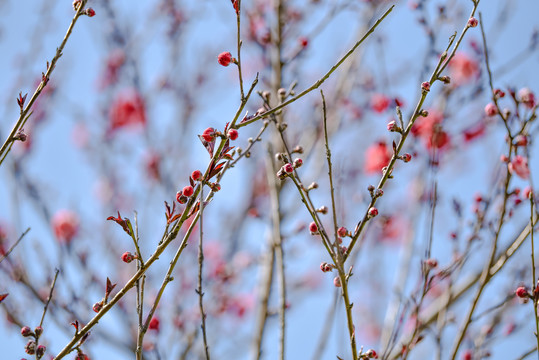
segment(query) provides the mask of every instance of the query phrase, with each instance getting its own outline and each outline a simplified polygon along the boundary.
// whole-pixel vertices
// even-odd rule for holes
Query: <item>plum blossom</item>
[[[56,237],[61,243],[69,244],[78,232],[79,224],[79,219],[76,213],[69,210],[59,210],[53,217],[51,221],[54,233]]]
[[[511,161],[508,165],[508,168],[511,173],[514,173],[520,177],[525,180],[529,178],[530,172],[528,165],[528,159],[525,157],[520,155],[516,155]]]
[[[449,67],[450,75],[452,82],[457,85],[461,85],[472,81],[478,77],[479,73],[479,66],[477,61],[466,54],[462,52],[457,52],[454,56],[449,63]]]
[[[379,141],[368,148],[366,152],[365,167],[365,172],[370,174],[377,173],[381,171],[383,167],[387,166],[391,158],[391,152],[385,142]]]
[[[140,125],[144,126],[146,122],[145,104],[141,95],[135,89],[130,89],[119,93],[112,103],[109,115],[109,127],[112,132],[123,127]]]

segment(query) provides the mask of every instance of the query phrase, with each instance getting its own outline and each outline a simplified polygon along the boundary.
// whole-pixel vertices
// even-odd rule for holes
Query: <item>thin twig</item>
[[[206,314],[204,310],[203,302],[203,298],[204,294],[202,288],[203,264],[204,260],[203,245],[203,212],[204,206],[203,191],[203,187],[201,183],[200,190],[200,196],[199,200],[200,204],[199,219],[199,236],[198,259],[199,266],[198,269],[198,287],[196,292],[199,296],[199,305],[201,316],[201,328],[203,337],[203,341],[206,359],[210,360],[209,346],[208,346],[206,330]]]
[[[18,239],[10,248],[0,259],[0,263],[6,258],[10,255],[10,254],[21,241],[26,234],[30,231],[30,228],[27,228],[20,236]]]
[[[58,60],[62,55],[63,50],[79,17],[83,14],[83,10],[88,0],[82,0],[69,26],[65,36],[59,47],[56,50],[56,54],[52,59],[42,79],[25,108],[21,111],[20,115],[11,132],[0,149],[0,167],[7,154],[11,149],[14,142],[14,137],[16,134],[22,127],[28,118],[31,108],[47,84]]]
[[[53,292],[57,278],[59,273],[59,269],[55,269],[55,273],[51,286],[48,298],[43,311],[39,326],[42,327],[47,310],[51,300],[52,300]]]
[[[241,127],[246,126],[260,119],[276,112],[299,99],[321,86],[329,77],[357,48],[360,45],[372,34],[377,27],[393,9],[395,5],[393,5],[383,14],[365,34],[329,71],[312,85],[297,95],[269,110],[262,114],[258,115],[255,117],[236,126]]]

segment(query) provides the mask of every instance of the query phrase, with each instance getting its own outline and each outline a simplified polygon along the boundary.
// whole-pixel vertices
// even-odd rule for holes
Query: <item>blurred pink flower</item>
[[[365,171],[368,173],[376,173],[381,171],[383,167],[387,166],[391,158],[391,152],[384,141],[379,141],[368,148],[366,152],[365,167]]]
[[[145,106],[144,101],[140,94],[136,90],[132,89],[130,90],[126,90],[118,94],[112,103],[109,115],[110,124],[109,125],[110,130],[113,131],[126,126],[136,125],[140,125],[144,126],[146,122]]]
[[[449,63],[449,68],[451,80],[453,84],[460,85],[475,80],[479,74],[479,67],[477,61],[466,54],[462,52],[457,52],[454,56]]]
[[[390,103],[390,99],[386,96],[382,94],[374,94],[371,98],[370,104],[373,111],[380,113],[384,112],[388,107]]]
[[[535,106],[536,102],[534,93],[528,88],[522,88],[518,93],[518,98],[527,108],[531,109]]]
[[[442,128],[441,124],[443,120],[443,114],[437,110],[428,110],[428,116],[424,117],[419,117],[414,124],[411,130],[412,134],[422,139],[425,146],[429,149],[435,148],[440,149],[446,147],[450,142],[450,137]]]
[[[59,210],[53,217],[51,221],[54,233],[57,239],[62,243],[68,244],[75,237],[78,232],[79,224],[79,219],[76,213],[69,210]]]
[[[520,155],[516,155],[511,161],[508,165],[508,168],[511,173],[514,173],[520,177],[525,180],[529,178],[530,172],[528,165],[528,160],[527,158]]]

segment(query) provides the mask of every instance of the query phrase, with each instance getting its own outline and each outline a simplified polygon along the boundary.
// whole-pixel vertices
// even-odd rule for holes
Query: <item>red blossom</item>
[[[234,61],[230,52],[223,52],[218,55],[218,63],[221,65],[226,67],[230,65],[230,63]]]
[[[479,73],[479,66],[477,61],[472,58],[468,55],[462,52],[457,52],[454,56],[449,63],[450,76],[454,84],[459,85],[464,84],[470,82],[474,80],[478,77]]]
[[[110,131],[114,131],[124,127],[137,126],[144,126],[146,122],[145,104],[141,95],[136,90],[132,89],[130,90],[126,90],[118,94],[112,103],[109,114],[109,125]]]
[[[377,173],[381,171],[383,167],[387,166],[391,158],[391,152],[388,146],[382,141],[372,145],[367,149],[365,157],[365,163],[364,167],[366,172],[370,174]]]
[[[230,129],[228,132],[228,138],[233,141],[237,139],[238,137],[238,131],[235,129]]]
[[[528,88],[522,88],[518,93],[518,98],[528,109],[532,109],[535,106],[536,102],[534,93]]]
[[[380,113],[384,112],[388,107],[390,104],[390,99],[386,96],[382,94],[374,94],[371,98],[370,105],[373,111]]]
[[[443,120],[443,114],[436,109],[428,110],[428,116],[418,118],[414,124],[411,131],[412,134],[421,138],[425,146],[429,149],[436,148],[440,149],[446,147],[450,142],[450,137],[446,132],[442,130],[441,124]]]
[[[79,219],[76,213],[69,210],[59,210],[53,217],[51,221],[54,233],[57,239],[62,243],[70,243],[73,238],[77,235],[79,226]]]
[[[526,180],[529,178],[530,172],[528,165],[528,160],[527,158],[520,155],[516,155],[511,161],[508,165],[508,168],[511,173],[514,173],[523,179]]]
[[[159,332],[160,325],[160,321],[158,317],[157,316],[153,316],[149,323],[148,327],[150,330],[154,330],[157,332]]]

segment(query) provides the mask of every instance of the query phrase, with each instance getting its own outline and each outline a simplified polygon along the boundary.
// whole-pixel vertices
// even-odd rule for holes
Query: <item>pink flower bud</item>
[[[194,191],[193,187],[189,185],[183,188],[182,192],[184,196],[189,197],[193,195]]]
[[[518,296],[520,298],[526,298],[528,297],[528,293],[527,289],[523,286],[521,286],[517,288],[515,292],[516,296]]]
[[[373,207],[371,207],[368,211],[369,218],[370,217],[374,217],[378,215],[378,211],[377,208]]]
[[[309,226],[309,229],[312,234],[317,233],[318,231],[318,227],[315,222],[311,222]]]
[[[377,359],[378,357],[378,356],[375,350],[371,349],[369,349],[365,354],[368,358],[372,358]]]
[[[303,162],[301,158],[298,158],[293,161],[293,166],[294,168],[298,168],[302,166]]]
[[[397,131],[398,127],[395,120],[392,121],[387,124],[387,130],[391,132],[393,132]]]
[[[474,17],[470,17],[467,23],[467,26],[470,27],[474,28],[475,27],[478,25],[478,20]]]
[[[92,308],[94,312],[99,313],[100,309],[101,310],[103,306],[103,301],[101,301],[96,303],[95,303]]]
[[[425,264],[429,270],[437,267],[438,266],[438,262],[437,260],[433,258],[430,258],[425,261]]]
[[[402,158],[402,160],[406,163],[410,161],[411,161],[412,157],[412,155],[408,153],[404,153],[406,154],[403,154],[401,158]]]
[[[337,232],[340,237],[344,237],[348,234],[348,230],[344,227],[340,227],[337,231]]]
[[[235,129],[230,129],[228,132],[228,138],[233,141],[237,139],[238,137],[238,131]]]
[[[527,108],[532,109],[535,105],[536,103],[534,93],[528,88],[524,88],[520,90],[519,89],[518,96],[519,99]]]
[[[288,163],[284,165],[283,168],[286,173],[292,173],[294,169],[293,165],[290,163]]]
[[[526,146],[528,143],[528,138],[524,135],[517,135],[515,138],[515,146]]]
[[[432,85],[428,82],[423,82],[421,85],[421,87],[422,91],[426,92],[430,91],[430,86]]]
[[[122,258],[121,256],[123,262],[128,263],[132,262],[133,260],[137,258],[137,256],[129,252],[124,252],[126,253],[122,254]]]
[[[160,325],[160,321],[158,317],[154,316],[150,321],[148,328],[152,330],[154,330],[158,332],[159,330]]]
[[[27,337],[31,335],[32,333],[31,329],[29,328],[31,327],[25,326],[21,328],[21,334],[23,337]]]
[[[93,8],[89,8],[85,10],[85,14],[89,17],[92,17],[96,15],[96,13],[94,9]]]
[[[341,287],[342,285],[341,286],[341,281],[339,277],[335,277],[333,281],[335,287]]]
[[[36,356],[38,359],[42,357],[45,353],[46,351],[46,347],[43,345],[39,345],[36,350]]]
[[[223,52],[218,55],[218,63],[223,66],[227,67],[233,60],[232,61],[232,56],[230,52]]]
[[[41,326],[37,326],[34,330],[34,332],[37,337],[41,336],[41,335],[43,332],[43,328]]]
[[[484,109],[486,115],[490,117],[495,116],[498,112],[496,105],[494,103],[490,103],[486,105]]]

